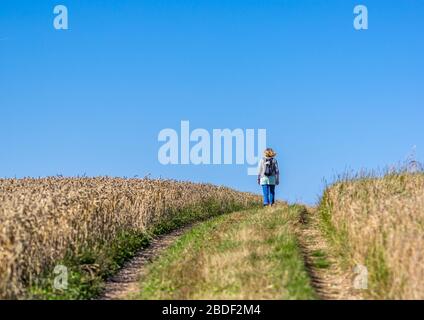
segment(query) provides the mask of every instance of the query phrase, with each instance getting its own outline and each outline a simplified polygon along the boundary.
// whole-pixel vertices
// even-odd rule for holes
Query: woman
[[[275,158],[276,154],[271,148],[267,148],[264,152],[264,157],[260,161],[258,168],[258,184],[262,185],[263,193],[263,200],[264,206],[273,205],[275,201],[275,186],[279,184],[279,172],[278,163]]]

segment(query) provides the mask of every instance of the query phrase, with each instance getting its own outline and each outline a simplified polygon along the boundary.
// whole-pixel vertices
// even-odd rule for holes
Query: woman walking
[[[275,201],[275,186],[279,184],[279,172],[278,163],[275,158],[276,154],[271,148],[267,148],[264,152],[264,157],[260,161],[258,168],[258,184],[262,185],[263,193],[263,202],[264,206],[273,205]]]

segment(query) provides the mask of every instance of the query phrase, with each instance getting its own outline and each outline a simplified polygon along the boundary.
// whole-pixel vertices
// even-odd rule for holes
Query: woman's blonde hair
[[[266,150],[265,148],[264,155],[266,157],[271,158],[276,156],[277,155],[272,148],[267,148]]]

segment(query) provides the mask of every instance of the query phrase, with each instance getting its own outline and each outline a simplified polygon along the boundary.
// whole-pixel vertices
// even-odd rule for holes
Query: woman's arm
[[[258,184],[260,184],[260,180],[263,174],[263,159],[261,158],[260,162],[259,160],[258,169],[258,175],[257,180]]]
[[[278,162],[279,161],[275,160],[276,174],[276,185],[279,185],[280,175],[278,164]]]

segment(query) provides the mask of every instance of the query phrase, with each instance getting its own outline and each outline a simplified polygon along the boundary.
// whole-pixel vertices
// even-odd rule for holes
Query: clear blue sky
[[[424,160],[424,42],[424,1],[413,0],[391,1],[370,0],[358,1],[274,1],[244,0],[236,1],[138,0],[42,1],[0,0],[0,177],[72,175],[158,176],[228,185],[237,189],[260,192],[253,177],[246,176],[246,166],[164,166],[158,163],[157,152],[160,146],[156,136],[164,128],[179,128],[180,120],[189,120],[192,128],[267,128],[269,144],[278,151],[282,175],[279,198],[314,202],[321,192],[323,181],[347,170],[376,169],[402,161],[416,144],[418,160]],[[369,31],[355,31],[353,27],[353,6],[364,3],[369,8]],[[64,3],[69,9],[69,31],[58,31],[53,28],[53,6]]]

